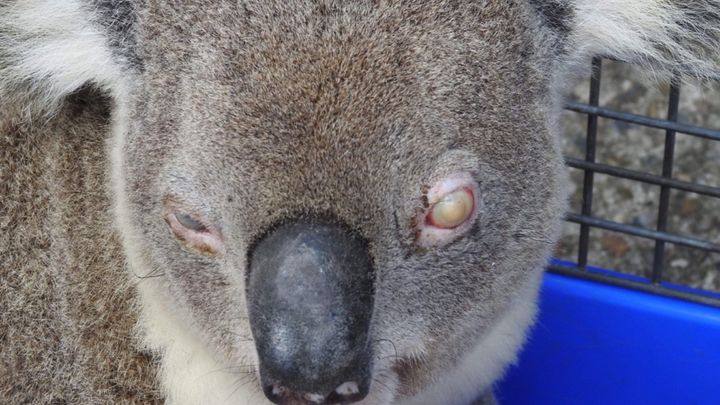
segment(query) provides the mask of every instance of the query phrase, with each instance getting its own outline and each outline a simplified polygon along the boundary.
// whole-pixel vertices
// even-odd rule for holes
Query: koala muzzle
[[[247,296],[250,322],[258,353],[260,374],[266,396],[277,404],[317,404],[350,403],[366,397],[369,387],[372,355],[369,340],[369,329],[373,303],[373,267],[366,242],[346,227],[330,220],[304,218],[278,226],[259,241],[251,253]]]

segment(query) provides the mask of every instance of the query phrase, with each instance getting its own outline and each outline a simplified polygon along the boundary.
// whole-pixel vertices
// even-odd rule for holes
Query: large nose
[[[373,278],[372,263],[366,242],[344,226],[331,220],[311,219],[301,219],[280,225],[262,238],[251,253],[248,287],[249,318],[259,357],[261,379],[266,396],[277,404],[323,404],[356,402],[365,397],[369,389],[371,358],[368,335],[373,303]]]

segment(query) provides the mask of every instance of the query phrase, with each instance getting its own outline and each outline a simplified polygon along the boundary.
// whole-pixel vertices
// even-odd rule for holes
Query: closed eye
[[[208,228],[199,221],[194,218],[188,214],[175,212],[174,214],[179,224],[191,231],[203,233],[208,232]]]
[[[165,201],[166,206],[165,221],[168,225],[174,237],[185,247],[195,252],[213,256],[224,252],[224,240],[219,228],[210,224],[212,223],[199,214],[189,212],[172,200]]]

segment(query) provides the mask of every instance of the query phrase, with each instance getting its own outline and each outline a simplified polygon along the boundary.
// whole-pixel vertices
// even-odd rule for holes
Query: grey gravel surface
[[[597,161],[622,167],[660,175],[662,171],[665,131],[601,118],[598,124]],[[660,187],[595,173],[592,216],[651,229],[656,229]],[[667,117],[669,86],[650,83],[636,67],[619,62],[603,61],[600,105],[623,111],[660,118]],[[649,277],[653,259],[654,242],[646,239],[592,228],[590,235],[589,265]],[[670,194],[668,231],[675,233],[720,243],[720,199],[674,190]],[[667,243],[666,250],[664,281],[707,290],[720,291],[720,255]],[[683,134],[677,134],[673,178],[718,187],[720,186],[720,142],[707,140]],[[720,130],[720,83],[707,83],[689,82],[681,86],[679,120],[684,122]],[[562,143],[565,155],[584,158],[587,116],[572,112],[565,112],[562,121],[565,133]],[[555,256],[576,261],[579,225],[567,223]],[[582,170],[570,169],[570,211],[579,213],[582,200]],[[571,98],[583,102],[588,101],[589,78],[572,87]]]

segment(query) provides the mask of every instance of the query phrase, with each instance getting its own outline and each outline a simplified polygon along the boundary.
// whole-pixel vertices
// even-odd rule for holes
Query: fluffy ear
[[[655,72],[681,70],[694,76],[703,77],[715,75],[720,71],[720,0],[545,0],[561,7],[569,7],[572,11],[572,22],[567,49],[576,56],[583,57],[598,55],[610,56],[640,64]]]
[[[18,0],[14,1],[0,0],[0,100],[22,103],[29,110],[51,111],[63,97],[89,82],[111,89],[121,77],[121,67],[109,44],[108,36],[100,26],[97,3],[92,8],[81,0]]]

